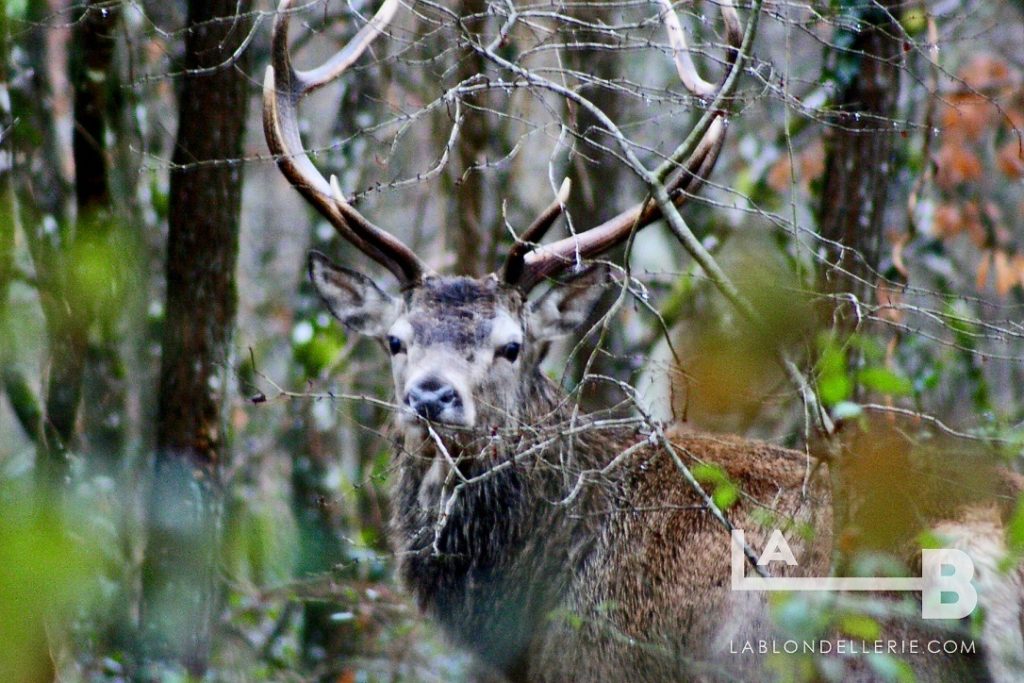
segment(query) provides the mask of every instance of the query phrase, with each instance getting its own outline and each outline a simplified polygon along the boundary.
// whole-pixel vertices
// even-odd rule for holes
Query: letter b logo
[[[968,616],[976,607],[978,599],[977,592],[970,582],[974,574],[974,566],[970,557],[962,551],[954,549],[924,549],[922,553],[922,577],[924,584],[922,595],[922,618],[927,619],[958,619]]]

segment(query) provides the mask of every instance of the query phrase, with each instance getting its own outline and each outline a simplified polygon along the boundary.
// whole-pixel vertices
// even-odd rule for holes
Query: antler
[[[275,22],[272,41],[272,65],[267,67],[263,90],[263,119],[266,139],[280,169],[289,181],[335,228],[341,236],[393,273],[404,287],[419,282],[428,269],[412,250],[391,234],[373,224],[349,204],[338,189],[332,191],[332,186],[315,167],[304,150],[299,133],[297,105],[304,96],[326,85],[341,75],[385,29],[399,7],[399,0],[386,0],[370,21],[362,27],[349,43],[318,67],[304,72],[293,68],[288,48],[288,30],[292,0],[281,0]]]
[[[549,229],[563,213],[571,188],[571,182],[568,177],[563,180],[555,199],[516,240],[507,257],[502,270],[502,279],[507,282],[516,282],[522,274],[525,256],[542,239]]]
[[[527,293],[540,282],[582,259],[593,257],[627,240],[634,228],[638,230],[659,219],[662,213],[652,201],[636,205],[602,224],[552,243],[531,248],[523,236],[511,250],[501,273],[505,281]],[[725,137],[724,111],[715,111],[706,133],[667,188],[676,206],[680,206],[696,193],[715,165]],[[662,6],[665,25],[677,70],[684,87],[697,97],[706,97],[714,94],[722,87],[704,80],[696,71],[681,27],[670,0],[658,0]],[[743,36],[740,20],[731,0],[721,0],[720,4],[729,48],[727,54],[727,75],[738,57]],[[560,215],[565,200],[556,203],[559,208],[550,219],[548,226]],[[554,204],[541,216],[548,216],[552,211]],[[539,241],[539,236],[535,236],[533,242]]]

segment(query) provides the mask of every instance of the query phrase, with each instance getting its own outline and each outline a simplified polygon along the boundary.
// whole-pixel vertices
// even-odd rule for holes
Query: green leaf
[[[875,361],[881,361],[885,358],[886,352],[885,348],[876,338],[860,334],[852,334],[848,340],[848,344],[852,347],[860,350],[863,356],[868,362]]]
[[[9,19],[24,20],[26,16],[28,4],[28,0],[6,0],[4,10]]]
[[[701,463],[692,468],[692,472],[695,478],[702,484],[717,484],[726,483],[730,480],[724,471],[716,465],[708,463]]]
[[[913,35],[923,32],[927,25],[927,16],[924,10],[919,8],[913,8],[905,11],[901,21],[904,29],[908,35]]]
[[[848,374],[845,351],[837,344],[833,338],[825,336],[819,339],[820,354],[818,365],[818,391],[820,400],[826,405],[830,407],[848,399],[852,393],[853,383]]]
[[[96,572],[95,556],[89,552],[93,539],[70,523],[83,518],[82,511],[64,516],[51,505],[44,506],[10,496],[12,492],[0,483],[0,499],[4,512],[0,520],[0,643],[0,681],[28,681],[43,680],[48,659],[41,660],[38,653],[46,651],[46,623],[61,624],[77,611],[86,608],[96,586],[90,579]]]
[[[565,623],[574,630],[579,630],[584,624],[582,617],[578,614],[568,609],[558,609],[552,611],[548,614],[548,618],[552,621],[556,622],[560,621]]]
[[[933,530],[927,529],[918,534],[917,538],[918,544],[921,549],[940,549],[946,547],[948,539],[940,536]]]
[[[332,363],[338,356],[344,347],[345,343],[344,333],[340,326],[329,323],[325,326],[321,326],[313,321],[305,320],[297,323],[292,336],[293,357],[303,367],[306,377],[315,377]]]
[[[966,309],[966,304],[957,305],[952,303],[945,307],[944,313],[946,325],[954,333],[954,340],[957,345],[968,351],[972,351],[976,348],[979,331],[977,326]]]
[[[1010,520],[1007,531],[1007,537],[1010,550],[1016,553],[1024,553],[1024,496],[1018,499],[1014,513]]]
[[[692,469],[694,476],[700,483],[712,486],[711,498],[713,503],[720,509],[724,510],[729,508],[735,504],[739,498],[740,490],[729,478],[726,472],[719,467],[709,463],[700,463]]]
[[[872,641],[878,639],[881,633],[881,629],[878,623],[872,618],[866,615],[849,613],[842,615],[839,620],[839,627],[842,632],[854,638],[868,641]]]
[[[851,395],[853,386],[851,380],[845,375],[840,375],[836,375],[824,376],[820,377],[818,383],[819,397],[826,406],[833,406],[848,399]]]
[[[716,486],[712,495],[712,500],[720,510],[726,510],[735,504],[739,497],[739,491],[737,487],[731,483],[727,483]]]
[[[912,393],[913,385],[909,379],[882,367],[868,367],[858,372],[858,380],[866,387],[876,392],[888,395],[904,396]]]

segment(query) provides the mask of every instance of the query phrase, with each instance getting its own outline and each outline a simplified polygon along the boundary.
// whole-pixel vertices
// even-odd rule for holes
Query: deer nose
[[[453,421],[462,407],[462,401],[454,387],[435,377],[428,377],[414,384],[408,391],[405,398],[405,403],[420,416],[432,421],[448,418],[444,421]]]

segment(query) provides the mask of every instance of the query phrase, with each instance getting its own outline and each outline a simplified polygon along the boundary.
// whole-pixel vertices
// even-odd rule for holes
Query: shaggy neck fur
[[[415,595],[421,608],[441,623],[454,640],[507,670],[517,669],[540,620],[547,619],[555,601],[592,544],[596,530],[589,528],[596,516],[584,514],[592,496],[584,495],[569,505],[560,505],[574,482],[563,473],[593,466],[580,460],[590,449],[582,447],[579,438],[571,445],[561,432],[569,417],[561,406],[565,396],[536,369],[523,388],[520,404],[530,411],[514,417],[527,429],[510,428],[493,433],[437,434],[449,457],[444,456],[432,435],[407,435],[398,457],[400,462],[393,527],[402,579]],[[459,473],[453,472],[452,461],[458,464]]]

